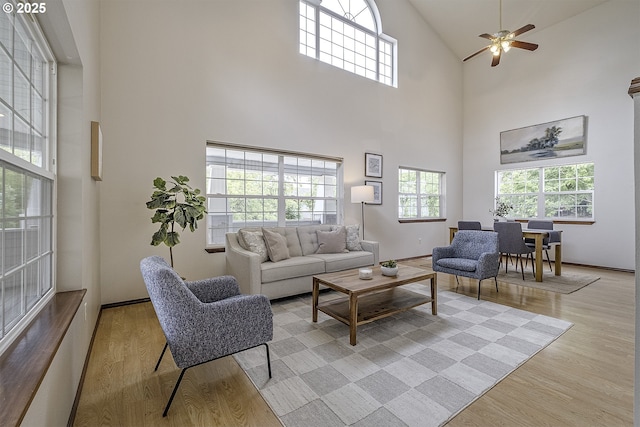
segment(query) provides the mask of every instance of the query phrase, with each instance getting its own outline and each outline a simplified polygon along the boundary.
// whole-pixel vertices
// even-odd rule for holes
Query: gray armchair
[[[435,247],[432,252],[432,269],[437,272],[441,272],[455,275],[457,281],[459,276],[478,279],[478,299],[480,299],[480,289],[482,280],[493,277],[498,291],[497,278],[499,266],[498,235],[494,232],[471,230],[461,230],[456,233],[450,246],[444,247]]]
[[[267,297],[263,295],[241,295],[235,278],[231,276],[223,276],[197,281],[183,281],[162,257],[152,256],[142,260],[139,266],[160,324],[166,338],[166,343],[155,368],[157,370],[168,346],[177,366],[182,370],[163,413],[165,417],[186,370],[191,367],[261,345],[265,345],[268,371],[271,379],[271,369],[268,342],[273,338],[273,326],[271,306]]]

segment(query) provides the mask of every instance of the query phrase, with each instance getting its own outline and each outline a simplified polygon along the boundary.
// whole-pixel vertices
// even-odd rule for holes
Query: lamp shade
[[[355,186],[351,187],[351,203],[371,202],[375,201],[374,200],[374,186],[363,185],[361,186]]]

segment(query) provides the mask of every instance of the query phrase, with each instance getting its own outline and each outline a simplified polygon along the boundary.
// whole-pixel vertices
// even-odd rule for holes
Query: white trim
[[[366,0],[364,1],[368,4],[373,16],[376,23],[376,29],[378,33],[378,35],[382,35],[382,28],[381,17],[378,9],[377,6],[373,0]]]
[[[55,179],[55,175],[51,172],[20,158],[9,152],[0,148],[0,160],[8,164],[13,165],[30,173],[36,175],[41,176],[48,179],[53,180]]]

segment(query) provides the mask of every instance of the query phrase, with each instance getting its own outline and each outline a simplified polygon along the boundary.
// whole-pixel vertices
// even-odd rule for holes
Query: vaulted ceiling
[[[461,60],[488,44],[486,40],[477,36],[483,33],[493,34],[502,29],[513,31],[527,24],[534,24],[536,28],[521,36],[522,40],[536,43],[535,32],[558,23],[608,1],[622,1],[620,0],[502,0],[502,23],[504,28],[500,28],[500,0],[409,0],[420,13],[428,24],[437,32],[444,42]]]

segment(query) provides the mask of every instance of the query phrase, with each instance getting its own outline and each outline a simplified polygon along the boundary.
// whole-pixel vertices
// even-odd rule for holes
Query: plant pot
[[[398,267],[387,267],[381,266],[381,269],[382,275],[387,276],[396,276],[398,272]]]

